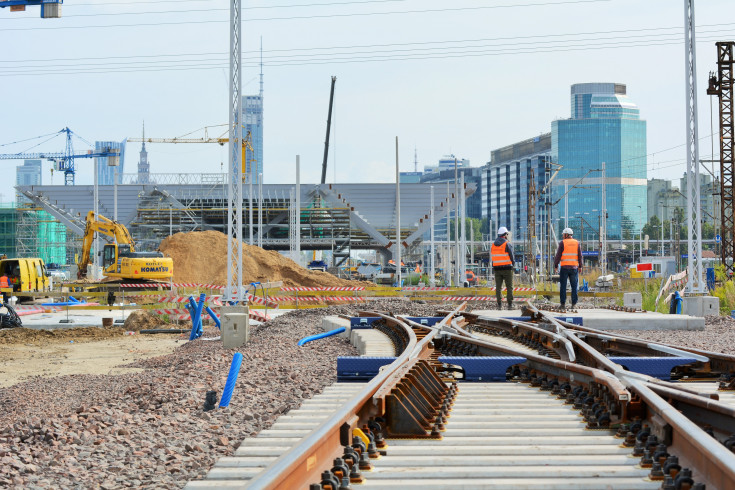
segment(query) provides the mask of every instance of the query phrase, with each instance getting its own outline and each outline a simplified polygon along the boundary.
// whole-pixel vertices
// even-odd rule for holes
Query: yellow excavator
[[[78,270],[77,274],[79,279],[86,277],[88,266],[90,262],[90,252],[95,233],[106,235],[114,238],[114,243],[104,245],[102,252],[102,258],[103,274],[108,277],[128,280],[151,281],[169,281],[173,275],[173,260],[159,252],[136,252],[132,236],[124,225],[100,215],[95,215],[94,211],[89,211],[86,218],[86,224],[81,257],[78,263]]]

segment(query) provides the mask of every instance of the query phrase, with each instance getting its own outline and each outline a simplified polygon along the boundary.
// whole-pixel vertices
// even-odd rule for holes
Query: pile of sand
[[[217,231],[177,233],[164,239],[158,249],[174,261],[174,283],[189,283],[225,285],[227,281],[227,236]],[[268,251],[256,246],[243,244],[243,283],[283,281],[283,286],[324,287],[355,286],[373,285],[371,283],[343,280],[325,272],[308,270],[275,251]]]

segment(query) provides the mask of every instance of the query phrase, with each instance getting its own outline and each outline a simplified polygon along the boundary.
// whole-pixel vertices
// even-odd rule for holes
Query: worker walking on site
[[[505,227],[498,228],[498,235],[491,247],[491,258],[494,274],[496,290],[496,296],[498,304],[498,309],[502,309],[502,288],[504,282],[507,289],[507,302],[509,310],[513,309],[513,268],[514,260],[512,246],[508,241],[508,237],[511,232]]]
[[[554,260],[554,268],[559,267],[560,281],[560,307],[565,310],[567,281],[569,281],[571,288],[571,308],[575,307],[578,299],[577,292],[579,274],[582,270],[583,262],[581,248],[578,241],[572,238],[573,232],[572,228],[565,228],[562,232],[563,236],[563,240],[559,242],[558,248]]]

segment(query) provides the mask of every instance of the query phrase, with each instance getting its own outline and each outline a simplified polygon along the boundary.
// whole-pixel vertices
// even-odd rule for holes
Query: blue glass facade
[[[119,161],[117,169],[118,176],[118,184],[122,184],[123,180],[125,153],[125,141],[120,142],[110,141],[95,141],[95,151],[98,152],[106,151],[108,149],[119,150]],[[108,164],[109,157],[96,157],[97,163],[98,185],[114,185],[114,179],[115,167]],[[76,162],[77,168],[80,162]]]
[[[625,84],[580,84],[572,86],[572,119],[552,121],[552,161],[563,166],[552,187],[553,202],[558,202],[553,211],[553,216],[559,220],[559,230],[566,224],[581,236],[581,228],[599,230],[603,207],[601,187],[602,183],[602,166],[605,162],[605,179],[608,239],[634,236],[645,223],[647,215],[646,121],[640,119],[638,107],[625,96]],[[565,199],[568,204],[568,216],[564,210]]]
[[[257,182],[258,174],[263,174],[263,96],[262,95],[244,96],[242,101],[243,111],[243,139],[247,136],[248,130],[251,134],[251,142],[254,152],[246,150],[247,173],[254,183]]]

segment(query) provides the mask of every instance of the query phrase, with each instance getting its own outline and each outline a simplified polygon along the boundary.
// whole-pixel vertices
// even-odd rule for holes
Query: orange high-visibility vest
[[[1,277],[0,275],[0,288],[8,288],[9,286],[8,279],[6,275],[2,275]]]
[[[492,263],[493,267],[509,265],[512,265],[509,254],[506,249],[508,241],[507,241],[497,247],[494,243],[491,247],[491,251]]]
[[[563,240],[563,249],[560,262],[560,266],[572,266],[579,267],[578,253],[579,251],[579,242],[572,238],[568,238]]]

